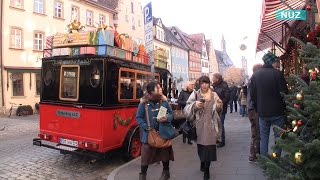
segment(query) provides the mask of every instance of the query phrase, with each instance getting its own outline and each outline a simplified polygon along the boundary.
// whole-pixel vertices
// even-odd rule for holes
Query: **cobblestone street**
[[[58,151],[32,145],[32,139],[37,137],[39,123],[37,114],[32,116],[21,117],[1,118],[0,121],[0,179],[87,179],[106,179],[107,176],[111,171],[125,162],[118,154],[109,159],[104,161],[99,161],[94,164],[88,163],[91,159],[83,157],[67,155],[63,155]]]

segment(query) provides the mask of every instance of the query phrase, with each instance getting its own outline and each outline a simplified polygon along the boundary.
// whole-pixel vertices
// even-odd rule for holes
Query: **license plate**
[[[58,145],[56,146],[58,149],[70,151],[74,151],[78,149],[76,148],[62,145]]]
[[[75,141],[67,139],[60,138],[60,143],[66,145],[77,147],[78,147],[78,141]]]

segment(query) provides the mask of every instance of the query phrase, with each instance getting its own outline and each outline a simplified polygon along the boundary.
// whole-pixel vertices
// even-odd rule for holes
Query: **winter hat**
[[[270,65],[278,61],[279,60],[278,57],[271,52],[269,52],[263,56],[262,60],[263,60],[265,64],[270,64]]]

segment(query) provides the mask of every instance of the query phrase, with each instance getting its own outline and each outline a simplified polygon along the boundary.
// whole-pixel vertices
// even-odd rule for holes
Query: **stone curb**
[[[126,167],[132,163],[133,163],[141,159],[141,156],[139,156],[139,157],[128,162],[120,166],[115,169],[107,176],[107,180],[115,180],[115,177],[117,174],[121,169]],[[179,137],[182,135],[180,133],[179,135],[172,140],[172,141],[176,141],[178,138]]]
[[[120,166],[115,169],[107,176],[107,180],[115,180],[115,177],[117,174],[121,169],[126,167],[132,163],[137,161],[141,159],[140,155],[139,157],[128,162]]]

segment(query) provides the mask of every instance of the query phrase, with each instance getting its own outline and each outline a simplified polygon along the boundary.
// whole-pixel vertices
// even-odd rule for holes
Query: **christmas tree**
[[[302,46],[302,47],[299,51],[298,55],[301,60],[301,65],[304,64],[308,70],[309,78],[303,80],[298,75],[292,75],[287,79],[289,92],[289,95],[284,95],[287,107],[287,120],[285,128],[273,127],[275,132],[280,134],[280,138],[276,139],[276,143],[273,148],[274,152],[269,157],[259,156],[259,163],[268,177],[272,179],[320,179],[320,75],[319,71],[320,67],[320,50],[314,45],[309,43],[305,44],[298,39],[291,38]],[[276,154],[275,150],[281,148],[282,150],[282,155]]]

